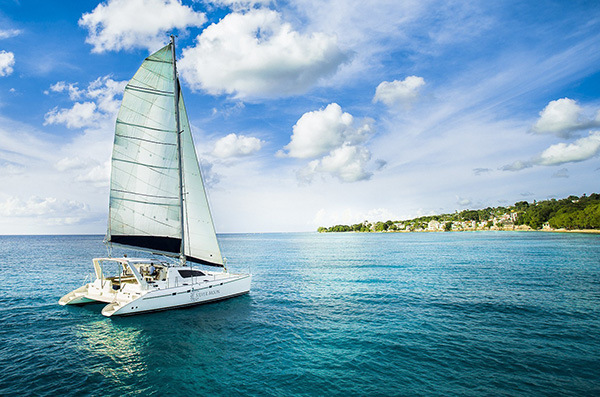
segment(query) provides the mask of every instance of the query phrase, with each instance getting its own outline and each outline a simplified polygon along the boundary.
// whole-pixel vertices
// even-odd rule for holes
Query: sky
[[[435,214],[600,192],[600,1],[553,1],[353,0],[241,1],[129,0],[44,2],[23,0],[0,0],[0,234],[102,234],[106,232],[111,154],[115,120],[124,86],[147,56],[168,43],[170,34],[176,35],[178,68],[196,147],[207,187],[217,233],[315,231],[318,226],[404,219]]]

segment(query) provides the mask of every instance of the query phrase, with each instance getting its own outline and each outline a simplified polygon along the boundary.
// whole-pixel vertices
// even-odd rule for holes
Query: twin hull
[[[95,281],[87,284],[62,297],[58,303],[62,305],[77,305],[94,302],[107,302],[101,313],[107,317],[115,315],[129,315],[201,304],[229,298],[244,294],[249,292],[251,283],[251,274],[234,274],[223,272],[198,272],[201,276],[182,278],[179,273],[191,271],[183,267],[164,267],[164,278],[157,277],[142,276],[141,266],[123,261],[121,264],[125,270],[122,274],[116,277],[103,277],[102,271]],[[134,270],[127,275],[127,268]],[[98,268],[96,259],[94,261],[95,267]]]

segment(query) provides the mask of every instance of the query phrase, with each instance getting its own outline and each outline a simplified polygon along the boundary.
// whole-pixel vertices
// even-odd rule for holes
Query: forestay
[[[158,252],[182,254],[189,260],[216,266],[224,266],[220,252],[195,150],[190,127],[182,96],[178,102],[181,133],[183,212],[180,206],[179,168],[174,96],[175,88],[174,69],[171,43],[146,59],[126,87],[116,123],[112,162],[107,242],[134,246]],[[182,224],[184,229],[184,246],[181,248]],[[183,223],[180,217],[181,211],[184,215]]]

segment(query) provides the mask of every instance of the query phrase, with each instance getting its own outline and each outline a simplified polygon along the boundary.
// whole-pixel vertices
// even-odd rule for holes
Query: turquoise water
[[[102,306],[62,307],[56,303],[63,294],[83,284],[84,276],[92,271],[91,257],[106,255],[101,236],[0,236],[0,395],[201,395],[379,395],[471,395],[600,395],[600,235],[500,232],[463,233],[361,234],[270,234],[226,235],[219,237],[232,270],[251,270],[254,276],[251,294],[222,302],[186,309],[122,318],[104,318],[100,313]]]

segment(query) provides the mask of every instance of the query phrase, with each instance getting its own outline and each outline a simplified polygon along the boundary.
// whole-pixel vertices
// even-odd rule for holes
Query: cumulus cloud
[[[93,101],[77,102],[70,108],[64,108],[60,109],[56,107],[46,113],[45,118],[44,125],[59,124],[63,124],[72,129],[90,127],[96,126],[98,122],[104,119],[115,117],[119,107],[119,101],[116,97],[122,94],[127,81],[114,81],[108,75],[97,79],[90,83],[86,90],[82,90],[77,87],[77,83],[71,84],[60,82],[50,86],[50,90],[58,93],[67,92],[71,100],[83,98],[91,99]]]
[[[331,175],[344,182],[354,182],[368,179],[372,176],[372,172],[366,170],[371,157],[369,150],[362,145],[368,140],[373,133],[372,120],[367,118],[356,124],[354,118],[351,114],[342,111],[341,107],[334,102],[323,109],[305,113],[294,126],[290,143],[283,148],[288,152],[280,151],[276,154],[280,157],[288,156],[303,159],[315,159],[298,172],[298,178],[304,182],[311,182],[316,174],[322,173]],[[386,165],[384,161],[378,161],[375,167],[382,168]]]
[[[597,132],[590,132],[588,137],[581,138],[569,144],[563,143],[559,143],[551,146],[545,150],[534,160],[536,164],[549,166],[550,165],[558,165],[573,162],[579,162],[587,160],[599,154],[600,152],[600,132],[596,131]]]
[[[99,53],[110,51],[128,50],[135,48],[146,48],[150,51],[156,50],[163,45],[167,33],[174,29],[183,30],[191,26],[201,26],[207,21],[204,13],[194,11],[191,7],[182,5],[180,0],[109,0],[105,3],[99,4],[92,12],[83,14],[78,24],[88,30],[87,43],[93,46],[92,52]]]
[[[343,182],[356,182],[362,180],[367,180],[374,174],[366,170],[367,164],[371,158],[370,152],[364,147],[346,144],[330,152],[330,154],[320,159],[311,161],[306,167],[298,172],[299,179],[304,182],[310,183],[318,173],[325,173],[329,174]]]
[[[541,134],[553,134],[558,136],[567,138],[571,136],[573,132],[579,130],[595,126],[600,125],[600,120],[594,120],[586,116],[582,107],[578,105],[576,101],[568,98],[562,98],[557,100],[549,102],[547,106],[540,112],[540,117],[532,128],[533,132]]]
[[[238,97],[257,96],[277,96],[304,93],[322,78],[334,74],[340,65],[349,58],[338,46],[336,37],[321,33],[303,34],[293,30],[291,25],[282,21],[279,13],[266,9],[256,9],[243,13],[231,13],[218,22],[209,26],[196,39],[196,45],[183,50],[179,66],[182,76],[193,89],[201,89],[213,94],[234,94]]]
[[[422,77],[414,76],[409,76],[402,80],[395,80],[391,82],[385,81],[381,82],[376,89],[376,92],[372,102],[382,102],[388,106],[405,105],[409,105],[417,99],[419,95],[421,87],[425,85],[425,81]]]
[[[68,84],[64,81],[60,81],[50,86],[50,91],[58,93],[68,92],[70,100],[79,100],[83,96],[84,92],[77,87],[77,83],[70,83]],[[49,93],[49,91],[44,92],[47,96]]]
[[[248,156],[260,150],[263,143],[260,139],[253,137],[249,137],[242,135],[237,135],[232,133],[216,141],[212,154],[217,157],[221,158],[238,157]]]
[[[354,126],[354,118],[351,114],[342,111],[342,108],[336,103],[331,103],[324,109],[308,112],[302,115],[293,128],[293,132],[290,143],[283,148],[288,151],[287,155],[291,157],[302,158],[314,158],[325,154],[344,145],[355,145],[366,141],[373,134],[372,119],[366,119],[360,122],[358,126]]]
[[[0,77],[7,76],[12,74],[15,61],[14,54],[11,52],[9,52],[2,50],[0,52]]]
[[[95,125],[100,115],[96,111],[97,107],[95,103],[91,102],[85,102],[81,103],[76,103],[70,108],[64,108],[59,110],[57,106],[44,115],[44,125],[59,124],[63,124],[67,126],[67,128],[73,129],[87,127]]]

